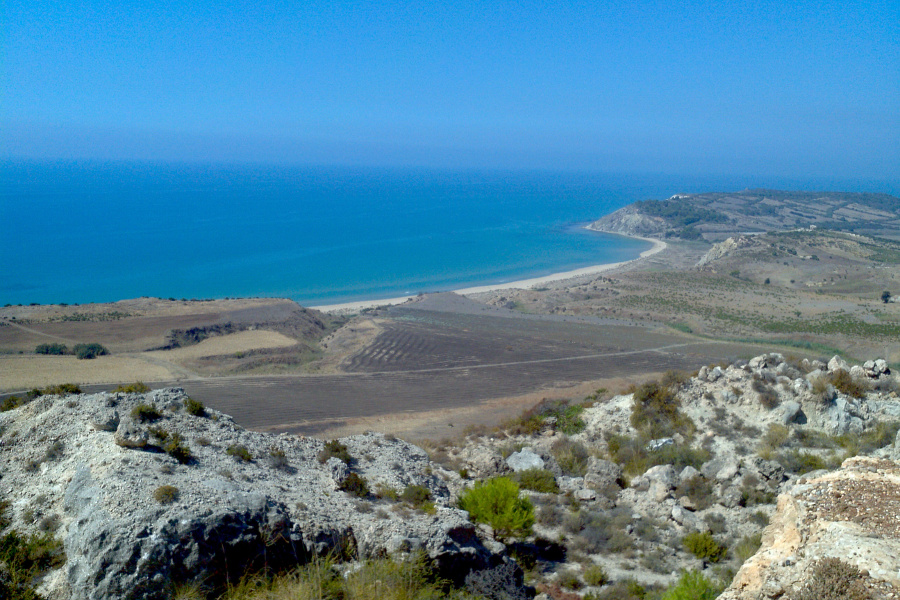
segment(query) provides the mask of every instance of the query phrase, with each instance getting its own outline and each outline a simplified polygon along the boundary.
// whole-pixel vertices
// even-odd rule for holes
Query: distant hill
[[[636,202],[600,219],[588,226],[595,230],[628,235],[694,240],[717,241],[739,234],[811,227],[860,233],[896,239],[900,239],[900,198],[885,194],[838,192],[805,192],[756,189],[749,189],[740,192],[675,195],[666,200],[649,200]]]

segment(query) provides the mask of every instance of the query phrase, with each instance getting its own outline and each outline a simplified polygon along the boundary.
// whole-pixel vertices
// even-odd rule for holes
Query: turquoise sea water
[[[101,302],[143,296],[190,298],[278,296],[313,305],[434,291],[515,280],[592,265],[632,259],[649,246],[646,242],[585,231],[582,225],[637,199],[669,197],[672,193],[745,187],[743,180],[679,179],[657,176],[617,176],[568,173],[444,171],[258,166],[5,162],[0,173],[0,215],[4,239],[0,249],[0,304]]]

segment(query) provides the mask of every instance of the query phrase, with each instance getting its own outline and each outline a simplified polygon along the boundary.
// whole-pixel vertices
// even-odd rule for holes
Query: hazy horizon
[[[238,0],[205,6],[184,2],[129,2],[113,7],[93,3],[47,4],[10,0],[2,8],[3,108],[0,118],[0,158],[43,160],[133,160],[406,167],[575,170],[779,177],[895,180],[900,170],[900,5],[891,2],[670,4],[659,2],[584,5],[457,2],[443,7],[413,3],[276,3],[264,6]]]

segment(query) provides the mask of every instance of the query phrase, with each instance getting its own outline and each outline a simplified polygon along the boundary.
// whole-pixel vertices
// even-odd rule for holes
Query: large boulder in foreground
[[[848,571],[858,571],[858,584],[870,590],[873,598],[883,597],[882,592],[900,587],[900,465],[890,460],[856,456],[845,461],[839,470],[815,477],[803,478],[788,493],[780,495],[776,513],[763,535],[763,544],[758,552],[744,563],[728,589],[720,596],[720,600],[750,600],[793,597],[806,585],[816,578],[816,569],[824,560],[839,561]]]
[[[265,566],[273,568],[305,562],[314,554],[334,553],[363,558],[388,553],[424,550],[442,567],[464,574],[469,568],[486,566],[491,558],[464,512],[450,506],[449,489],[422,449],[375,433],[340,439],[350,460],[338,477],[321,440],[284,435],[272,435],[242,430],[226,415],[208,409],[197,416],[186,411],[184,390],[169,389],[140,394],[104,394],[41,397],[18,409],[1,413],[0,499],[11,503],[7,513],[15,529],[29,533],[50,526],[64,543],[67,563],[44,579],[39,591],[51,598],[96,599],[152,599],[169,597],[175,583],[201,582],[209,589],[240,578],[248,569]],[[432,514],[369,494],[361,497],[351,492],[358,487],[344,485],[353,474],[364,479],[370,490],[401,491],[410,484],[427,488],[436,505]],[[120,423],[97,428],[116,412]]]

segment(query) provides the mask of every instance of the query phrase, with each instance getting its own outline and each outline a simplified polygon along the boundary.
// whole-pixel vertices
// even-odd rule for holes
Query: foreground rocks
[[[810,580],[817,561],[828,558],[837,559],[858,569],[862,574],[862,582],[874,597],[896,598],[900,589],[900,465],[892,461],[866,457],[858,457],[846,460],[839,471],[802,479],[778,498],[778,508],[771,523],[764,532],[762,548],[742,566],[728,590],[720,596],[720,600],[754,600],[785,597],[796,593]]]
[[[325,444],[319,440],[244,431],[226,415],[207,410],[197,417],[186,412],[184,391],[170,388],[143,394],[106,394],[41,397],[18,409],[1,414],[0,498],[9,502],[13,528],[23,532],[52,531],[63,541],[68,562],[45,579],[38,591],[52,598],[165,598],[176,583],[202,582],[208,589],[239,578],[249,569],[266,566],[273,568],[308,560],[313,554],[333,553],[353,558],[425,550],[443,568],[460,574],[487,565],[492,555],[480,542],[465,512],[452,507],[446,479],[453,476],[431,465],[424,451],[403,441],[372,434],[342,439],[351,459],[347,465],[337,457],[319,462]],[[361,499],[339,488],[353,472],[373,489],[400,491],[411,485],[427,488],[435,504],[432,514],[368,495]],[[138,419],[138,405],[160,412],[159,418]],[[189,458],[171,444],[179,436]]]

